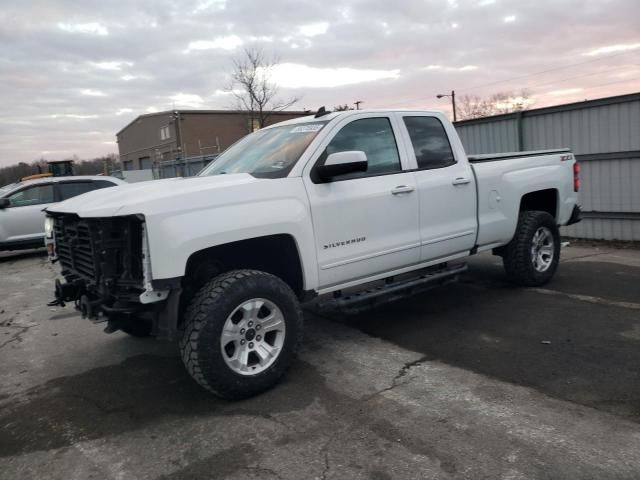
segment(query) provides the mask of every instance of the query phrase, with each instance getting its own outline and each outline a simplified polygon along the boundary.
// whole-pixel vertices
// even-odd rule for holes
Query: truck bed
[[[548,155],[566,153],[570,153],[570,149],[566,148],[554,149],[531,151],[484,154],[472,155],[468,155],[468,162],[475,163],[504,160],[527,157]]]

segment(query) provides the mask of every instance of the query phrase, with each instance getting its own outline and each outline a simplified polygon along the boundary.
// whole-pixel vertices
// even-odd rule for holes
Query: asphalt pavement
[[[306,313],[306,336],[300,358],[279,386],[259,396],[242,402],[225,402],[209,395],[189,378],[172,343],[131,338],[120,332],[108,335],[68,307],[46,307],[57,271],[40,252],[0,253],[0,479],[199,479],[203,478],[318,479],[458,479],[640,479],[640,250],[616,248],[603,245],[564,247],[561,266],[554,281],[544,288],[520,289],[507,283],[498,258],[486,254],[474,258],[460,282],[347,318]]]

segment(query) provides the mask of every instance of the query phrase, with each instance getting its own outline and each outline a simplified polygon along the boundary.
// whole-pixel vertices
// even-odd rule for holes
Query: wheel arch
[[[548,188],[550,189],[537,190],[525,193],[521,198],[520,203],[519,212],[536,210],[548,212],[557,222],[558,216],[559,193],[556,188]]]
[[[185,269],[184,283],[194,282],[199,284],[209,280],[212,276],[236,269],[253,269],[263,271],[274,275],[286,282],[300,299],[304,293],[305,284],[302,260],[296,240],[291,234],[274,234],[240,240],[210,247],[194,252],[188,257]]]

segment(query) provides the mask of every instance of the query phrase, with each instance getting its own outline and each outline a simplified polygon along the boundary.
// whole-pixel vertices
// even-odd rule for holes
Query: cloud
[[[635,43],[631,44],[621,44],[605,46],[594,49],[588,52],[583,54],[589,56],[594,56],[612,53],[629,51],[633,50],[640,49],[640,43]]]
[[[237,89],[231,90],[233,91],[226,90],[216,89],[213,95],[216,96],[226,96],[234,94],[242,94],[244,90]]]
[[[178,108],[234,108],[234,99],[226,92],[234,58],[242,54],[242,47],[259,47],[282,63],[271,78],[280,85],[279,98],[303,97],[293,108],[331,106],[363,100],[365,107],[447,109],[451,103],[434,95],[455,89],[456,93],[484,96],[531,87],[537,106],[640,90],[638,19],[640,15],[640,3],[636,0],[538,0],[534,2],[513,2],[486,0],[408,0],[394,3],[387,0],[344,0],[340,2],[297,2],[290,0],[197,0],[189,6],[166,0],[82,0],[57,0],[53,2],[4,2],[0,35],[0,100],[8,113],[0,121],[0,165],[39,158],[45,150],[48,158],[76,155],[85,158],[118,151],[113,136],[135,115]],[[553,93],[579,88],[581,92]]]
[[[204,102],[203,98],[199,95],[195,94],[188,94],[180,92],[168,98],[174,103],[176,108],[200,108],[203,106]]]
[[[213,49],[232,50],[244,44],[242,39],[235,35],[228,35],[230,36],[220,37],[213,40],[199,40],[190,42],[186,50],[186,53],[196,50],[209,50]]]
[[[193,11],[196,14],[207,11],[212,9],[216,10],[220,9],[224,9],[226,5],[226,0],[200,0],[197,4]]]
[[[87,96],[102,97],[107,95],[102,91],[89,88],[85,88],[80,91],[80,95]]]
[[[98,118],[98,115],[78,114],[51,114],[49,117],[53,119],[63,118],[72,119],[89,119]]]
[[[504,16],[503,21],[506,23],[510,23],[515,21],[516,19],[516,15],[515,15]]]
[[[91,65],[98,69],[105,70],[111,70],[120,71],[123,66],[133,66],[133,62],[121,61],[104,61],[102,62],[90,62]]]
[[[58,28],[66,32],[73,33],[91,34],[94,35],[105,36],[109,34],[109,32],[107,28],[99,23],[95,22],[85,23],[64,23],[60,22],[62,23],[58,23]]]
[[[424,66],[423,70],[432,70],[430,71],[436,70],[449,72],[453,72],[457,71],[461,72],[468,71],[473,71],[479,68],[475,65],[467,65],[460,67],[455,67],[439,65],[429,65],[425,67]]]
[[[400,70],[376,70],[345,68],[318,68],[300,64],[284,63],[276,66],[271,73],[272,80],[283,87],[294,88],[308,87],[319,88],[324,88],[355,84],[384,79],[394,79],[398,78],[400,74]]]
[[[304,36],[311,37],[317,36],[326,33],[329,26],[329,22],[316,22],[318,23],[313,23],[300,26],[297,28],[299,34]]]
[[[549,95],[557,96],[561,96],[573,94],[582,92],[585,89],[581,88],[568,88],[566,89],[556,90],[548,92],[546,93]]]

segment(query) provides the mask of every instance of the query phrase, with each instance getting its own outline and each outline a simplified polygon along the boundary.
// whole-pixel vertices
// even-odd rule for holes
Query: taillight
[[[580,166],[578,162],[576,161],[573,165],[573,180],[574,192],[578,192],[580,188]]]

